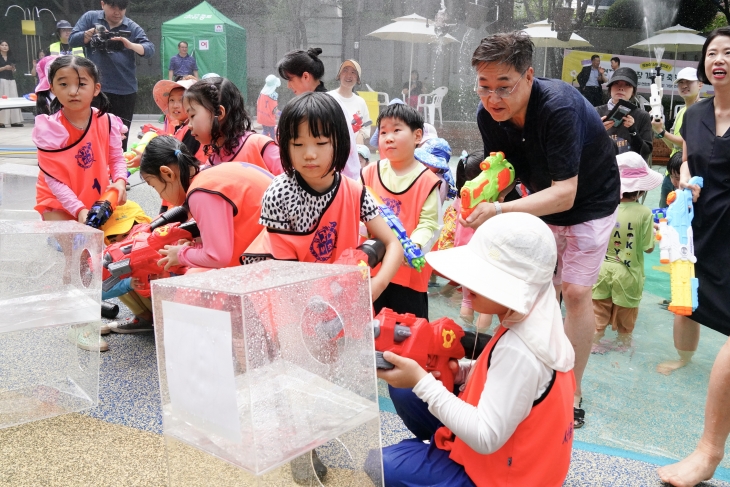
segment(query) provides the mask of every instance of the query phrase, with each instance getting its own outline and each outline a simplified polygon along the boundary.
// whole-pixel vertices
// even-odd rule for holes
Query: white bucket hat
[[[549,367],[562,372],[567,372],[573,368],[575,355],[571,343],[565,334],[560,309],[552,283],[557,257],[555,237],[549,227],[541,219],[526,213],[506,213],[491,218],[478,228],[469,243],[464,246],[427,253],[425,258],[431,266],[445,277],[461,284],[473,292],[511,309],[502,319],[502,326],[514,331],[539,360]]]
[[[424,127],[423,134],[421,141],[421,146],[427,141],[434,138],[438,138],[438,134],[436,128],[432,124],[428,123],[424,123]]]
[[[493,217],[479,227],[467,245],[446,250],[426,253],[426,259],[432,267],[449,279],[458,282],[472,291],[522,314],[527,314],[531,309],[541,289],[552,280],[557,260],[557,252],[555,239],[551,230],[542,220],[530,214],[514,212]]]
[[[620,173],[621,187],[621,194],[639,191],[649,191],[661,185],[663,181],[662,175],[650,169],[642,157],[637,152],[629,151],[616,156],[617,161]]]

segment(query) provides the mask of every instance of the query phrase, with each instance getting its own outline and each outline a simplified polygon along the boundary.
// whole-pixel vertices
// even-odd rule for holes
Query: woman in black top
[[[691,187],[695,202],[692,229],[694,234],[695,274],[698,280],[698,307],[690,317],[674,316],[674,342],[682,360],[660,364],[658,370],[667,374],[677,368],[688,364],[698,345],[700,330],[699,323],[726,335],[730,335],[730,252],[728,246],[730,229],[730,28],[724,27],[712,32],[705,42],[697,70],[698,80],[714,85],[715,97],[697,102],[686,110],[680,132],[684,141],[684,161],[681,167],[680,187]],[[704,431],[695,451],[681,462],[661,468],[658,472],[661,479],[673,485],[693,485],[712,477],[723,456],[730,428],[730,339],[717,354],[710,376],[705,413]],[[691,176],[702,176],[703,187],[687,185]]]
[[[17,86],[14,79],[15,65],[13,58],[10,52],[9,45],[6,40],[0,40],[0,96],[7,96],[7,98],[18,98]],[[23,127],[23,121],[20,109],[8,109],[4,110],[0,110],[0,128],[4,128],[7,124],[15,127]]]
[[[638,153],[648,162],[653,150],[653,139],[650,116],[642,107],[638,107],[633,110],[623,119],[623,123],[616,128],[613,121],[608,121],[604,119],[619,100],[631,101],[636,93],[638,78],[636,73],[632,68],[624,67],[616,70],[612,76],[608,86],[610,97],[608,104],[596,107],[599,114],[602,118],[609,135],[616,140],[620,138],[627,141],[630,150]]]

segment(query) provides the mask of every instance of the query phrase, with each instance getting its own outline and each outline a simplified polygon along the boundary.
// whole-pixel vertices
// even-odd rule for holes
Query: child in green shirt
[[[618,331],[618,347],[625,347],[631,345],[631,335],[635,325],[644,285],[644,269],[643,254],[652,252],[654,248],[654,236],[651,210],[637,201],[643,193],[659,186],[662,182],[662,176],[650,169],[640,155],[634,152],[627,152],[616,156],[621,176],[621,198],[616,221],[601,268],[598,279],[593,288],[593,305],[596,318],[596,331],[594,337],[594,353],[601,350],[596,346],[604,336],[607,326],[612,324],[612,329]]]

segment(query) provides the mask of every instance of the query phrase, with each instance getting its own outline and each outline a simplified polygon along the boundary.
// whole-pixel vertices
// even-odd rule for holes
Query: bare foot
[[[662,481],[676,487],[693,487],[700,482],[711,479],[720,460],[700,451],[699,447],[694,452],[684,459],[677,463],[659,468],[657,472]]]
[[[656,370],[660,373],[667,376],[676,370],[683,367],[689,363],[682,360],[674,360],[672,361],[666,361],[661,363],[657,366]]]
[[[658,372],[664,375],[670,375],[674,371],[687,365],[690,363],[691,359],[695,352],[693,351],[687,351],[677,350],[681,360],[667,361],[660,363],[657,367],[657,372]]]

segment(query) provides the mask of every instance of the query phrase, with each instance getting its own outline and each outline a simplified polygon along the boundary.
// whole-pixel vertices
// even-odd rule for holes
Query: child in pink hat
[[[653,220],[651,210],[637,201],[644,193],[661,185],[663,175],[651,170],[637,152],[627,152],[616,156],[621,178],[621,198],[614,230],[609,240],[607,251],[596,283],[593,288],[593,305],[596,318],[596,327],[593,352],[598,353],[607,350],[599,345],[609,324],[619,333],[617,338],[619,349],[630,346],[632,332],[635,326],[644,285],[644,267],[643,254],[652,252],[654,248]]]

